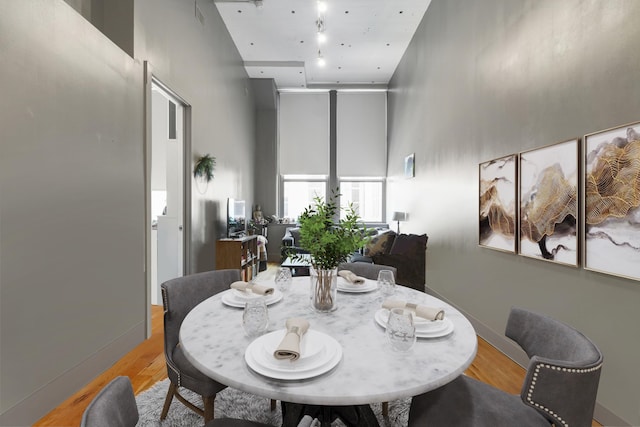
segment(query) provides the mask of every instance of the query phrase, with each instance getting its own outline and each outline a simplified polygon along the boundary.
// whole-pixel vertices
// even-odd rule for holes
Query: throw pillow
[[[367,243],[364,249],[364,255],[370,257],[381,254],[388,254],[391,249],[393,244],[396,237],[396,233],[392,230],[389,230],[374,237]]]
[[[293,245],[295,247],[299,247],[300,245],[300,229],[298,228],[292,228],[291,230],[290,228],[290,233],[294,240]]]

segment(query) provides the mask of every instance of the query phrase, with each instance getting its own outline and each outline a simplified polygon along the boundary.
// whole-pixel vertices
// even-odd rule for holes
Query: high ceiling
[[[326,12],[319,12],[317,0],[213,0],[217,7],[244,61],[246,70],[251,78],[274,78],[278,89],[323,88],[386,87],[406,49],[431,0],[325,0]],[[320,17],[326,39],[323,44],[318,41],[318,21]],[[319,50],[325,62],[324,67],[318,63]]]

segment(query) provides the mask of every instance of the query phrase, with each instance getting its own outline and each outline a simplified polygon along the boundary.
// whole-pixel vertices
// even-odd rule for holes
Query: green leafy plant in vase
[[[315,197],[312,205],[306,208],[299,218],[300,230],[300,246],[310,253],[313,270],[311,277],[313,289],[313,307],[319,311],[333,311],[336,307],[335,303],[337,282],[337,268],[340,263],[347,261],[354,252],[366,244],[366,229],[358,226],[359,217],[352,205],[341,209],[337,204],[340,194],[336,189],[327,201],[320,197]],[[345,213],[344,218],[339,219],[338,214],[343,209]],[[294,259],[303,259],[301,254],[293,254]]]

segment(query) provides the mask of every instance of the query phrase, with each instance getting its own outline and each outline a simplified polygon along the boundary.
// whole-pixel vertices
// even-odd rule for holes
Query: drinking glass
[[[290,268],[281,267],[276,271],[275,282],[278,289],[283,292],[288,289],[292,282],[292,274]]]
[[[416,341],[416,332],[412,314],[410,311],[399,308],[392,308],[390,312],[386,328],[386,335],[392,349],[399,352],[407,352],[412,349]]]
[[[269,322],[267,305],[264,297],[261,297],[249,300],[245,303],[245,307],[243,313],[243,328],[247,337],[256,337],[263,334],[267,330]]]
[[[388,296],[392,295],[395,291],[395,281],[393,273],[391,270],[380,270],[378,276],[377,283],[379,288],[383,295]]]

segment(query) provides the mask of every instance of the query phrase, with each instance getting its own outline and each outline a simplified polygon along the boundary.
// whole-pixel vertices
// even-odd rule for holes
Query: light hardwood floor
[[[137,394],[147,389],[157,382],[166,378],[166,368],[163,350],[163,315],[161,306],[152,306],[152,337],[143,342],[111,367],[37,422],[33,426],[79,427],[84,410],[100,389],[117,376],[124,375],[131,378],[135,394]],[[484,340],[479,338],[477,355],[466,374],[512,394],[518,394],[525,374],[525,370]],[[602,426],[594,421],[592,426]]]

